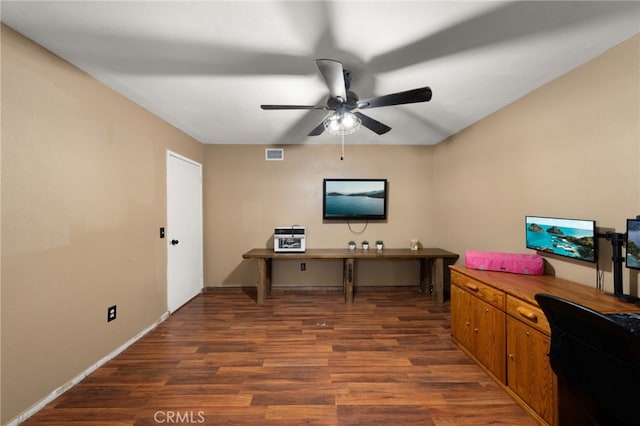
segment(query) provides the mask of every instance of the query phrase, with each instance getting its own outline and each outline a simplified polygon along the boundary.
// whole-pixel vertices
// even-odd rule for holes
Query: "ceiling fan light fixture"
[[[337,111],[327,117],[323,122],[325,128],[329,133],[340,136],[354,134],[361,126],[361,119],[352,113],[347,111]]]

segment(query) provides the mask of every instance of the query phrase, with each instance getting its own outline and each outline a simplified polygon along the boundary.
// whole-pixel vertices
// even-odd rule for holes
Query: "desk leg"
[[[258,272],[257,295],[257,304],[264,304],[266,299],[266,295],[268,286],[269,276],[268,270],[269,268],[267,259],[263,258],[257,258]]]
[[[420,258],[420,290],[425,294],[431,294],[432,300],[438,303],[444,303],[444,284],[446,280],[444,262],[442,258]]]
[[[444,303],[444,270],[443,263],[444,263],[442,258],[436,258],[433,263],[432,274],[433,291],[432,300],[438,303]]]
[[[272,286],[272,263],[273,265],[272,259],[268,258],[266,261],[266,293],[267,295],[271,294]]]
[[[421,258],[419,259],[420,271],[420,280],[419,287],[421,292],[426,295],[431,294],[432,276],[432,271],[433,259]]]
[[[345,303],[350,304],[353,302],[353,294],[355,271],[355,259],[351,258],[345,258],[343,261],[343,281],[345,297]]]

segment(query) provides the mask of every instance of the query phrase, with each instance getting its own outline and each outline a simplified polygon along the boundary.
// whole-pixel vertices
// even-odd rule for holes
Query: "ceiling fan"
[[[321,134],[326,130],[337,135],[351,134],[357,130],[361,124],[379,135],[385,134],[392,128],[356,110],[430,101],[432,94],[431,88],[426,87],[360,100],[356,94],[350,90],[350,71],[344,69],[341,62],[330,59],[317,59],[316,64],[329,90],[330,94],[326,105],[261,105],[262,110],[320,110],[333,111],[326,118],[307,135],[316,136]]]

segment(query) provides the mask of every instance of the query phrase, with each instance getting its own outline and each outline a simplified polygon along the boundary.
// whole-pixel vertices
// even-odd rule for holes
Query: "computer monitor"
[[[640,217],[635,219],[627,219],[626,240],[626,267],[633,269],[640,269]]]
[[[537,251],[542,254],[547,253],[593,263],[597,261],[597,248],[595,237],[596,231],[595,220],[588,220],[550,217],[526,216],[525,221],[526,232],[525,237],[526,247]]]

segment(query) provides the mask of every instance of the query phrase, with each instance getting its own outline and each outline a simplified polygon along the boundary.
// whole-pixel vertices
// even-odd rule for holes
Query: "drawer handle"
[[[479,289],[476,285],[468,283],[466,283],[465,286],[469,289],[475,292],[477,292]]]
[[[536,314],[521,307],[518,307],[517,310],[518,313],[525,318],[533,322],[537,322],[538,318]]]

